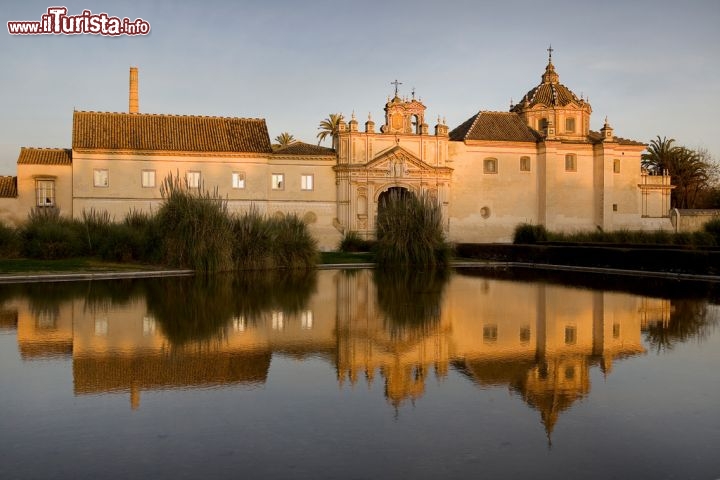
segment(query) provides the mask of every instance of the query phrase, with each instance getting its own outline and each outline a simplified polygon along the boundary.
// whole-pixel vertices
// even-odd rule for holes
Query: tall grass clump
[[[273,254],[270,242],[271,236],[268,223],[262,214],[260,214],[256,207],[252,206],[249,211],[234,216],[231,221],[231,225],[233,240],[233,263],[236,270],[259,270],[273,267]]]
[[[313,267],[316,263],[318,254],[317,243],[310,233],[304,222],[295,214],[290,214],[269,218],[260,214],[254,206],[247,212],[236,216],[230,221],[233,234],[233,262],[236,270],[252,270],[274,268],[305,269]]]
[[[163,182],[160,188],[164,201],[156,216],[157,226],[162,232],[162,239],[160,247],[160,260],[170,266],[193,269],[199,272],[206,273],[232,269],[232,260],[233,246],[231,222],[227,212],[227,203],[215,192],[211,193],[200,188],[190,188],[185,181],[181,181],[180,176],[169,175]]]
[[[547,241],[548,237],[548,233],[543,225],[535,225],[524,223],[516,225],[513,236],[513,244],[533,244],[544,241]]]
[[[427,268],[443,267],[449,264],[451,249],[444,236],[441,207],[437,201],[425,194],[418,196],[391,191],[384,199],[377,218],[377,249],[376,260],[379,266],[415,266]]]
[[[54,259],[67,258],[84,255],[88,252],[87,244],[84,240],[84,231],[81,223],[60,215],[59,209],[53,208],[35,208],[30,213],[26,222],[19,230],[19,234],[21,245],[21,254],[28,258],[45,259]]]
[[[20,251],[20,243],[18,233],[16,229],[1,222],[0,223],[0,258],[13,258],[18,256]]]
[[[279,267],[294,269],[306,269],[314,266],[318,256],[317,243],[310,233],[305,223],[294,213],[268,218],[268,229],[270,233],[270,242],[275,265]]]

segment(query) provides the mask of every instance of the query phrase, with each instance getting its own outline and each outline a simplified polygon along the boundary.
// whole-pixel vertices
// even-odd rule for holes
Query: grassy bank
[[[253,209],[243,214],[228,213],[226,200],[219,197],[217,193],[190,187],[176,175],[165,179],[161,187],[163,203],[154,215],[133,211],[117,222],[105,211],[83,211],[81,218],[71,219],[61,215],[57,209],[35,209],[25,223],[16,228],[0,224],[0,259],[23,258],[36,261],[59,261],[48,264],[48,268],[74,270],[73,262],[78,258],[162,267],[186,269],[209,273],[222,271],[275,268],[307,269],[314,267],[318,254],[316,243],[304,223],[295,214],[267,217]],[[12,268],[12,263],[4,262],[6,271]]]

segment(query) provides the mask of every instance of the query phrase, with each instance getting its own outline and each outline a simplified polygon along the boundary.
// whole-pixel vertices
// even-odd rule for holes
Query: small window
[[[565,344],[568,345],[572,345],[576,344],[577,339],[576,336],[577,335],[576,328],[575,326],[567,326],[565,329]]]
[[[156,170],[143,170],[141,176],[142,188],[154,188],[156,185]]]
[[[530,341],[531,337],[531,331],[530,326],[525,326],[520,328],[520,342],[523,343],[527,343]]]
[[[565,129],[567,133],[574,133],[575,131],[575,118],[566,118],[565,121]]]
[[[313,311],[311,310],[306,310],[301,313],[301,328],[305,330],[308,330],[313,328]]]
[[[618,210],[618,204],[613,204],[612,207],[614,212],[617,212]]]
[[[620,324],[618,323],[614,323],[612,328],[612,332],[613,338],[617,339],[618,338],[620,337]]]
[[[565,379],[568,380],[573,380],[575,377],[575,367],[573,366],[566,366],[565,369]]]
[[[271,182],[272,180],[271,188],[274,190],[283,190],[284,188],[284,174],[272,174],[272,177]]]
[[[301,175],[301,190],[313,190],[314,186],[314,176],[310,174],[306,174],[308,175]]]
[[[201,175],[199,171],[188,171],[186,175],[187,185],[190,188],[199,188],[200,186],[200,181]]]
[[[109,183],[109,173],[107,169],[94,169],[93,174],[93,181],[94,187],[108,187]]]
[[[616,173],[620,173],[620,160],[618,159],[614,159],[613,162],[613,172]]]
[[[520,158],[520,171],[528,172],[531,170],[530,165],[530,157],[526,156],[524,156]]]
[[[497,325],[483,325],[483,340],[486,342],[493,342],[497,341],[497,336],[498,334],[497,329]]]
[[[484,160],[483,166],[483,170],[485,174],[497,174],[498,169],[497,160],[498,159],[493,158],[489,158]]]
[[[547,118],[542,118],[538,120],[538,129],[541,133],[542,132],[547,129],[548,123],[548,122]]]
[[[55,180],[36,180],[36,205],[39,207],[51,207],[55,206]]]
[[[232,175],[232,188],[235,189],[244,189],[245,187],[245,173],[243,172],[233,172]]]
[[[577,170],[577,166],[576,155],[574,154],[568,154],[566,155],[565,156],[565,171],[571,172],[575,172]]]

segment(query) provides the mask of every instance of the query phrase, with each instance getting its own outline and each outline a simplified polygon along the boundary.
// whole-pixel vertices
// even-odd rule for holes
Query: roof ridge
[[[81,110],[75,110],[74,113],[106,114],[125,115],[136,117],[144,116],[167,117],[176,117],[185,118],[189,117],[194,118],[206,118],[229,119],[254,120],[255,121],[265,121],[265,118],[257,117],[248,117],[226,116],[201,115],[187,114],[178,114],[156,113],[131,113],[127,112],[105,111]]]

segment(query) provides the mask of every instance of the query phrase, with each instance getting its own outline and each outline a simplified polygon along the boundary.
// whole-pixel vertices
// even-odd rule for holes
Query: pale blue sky
[[[3,67],[0,127],[0,174],[14,174],[20,146],[71,147],[72,110],[128,111],[128,67],[139,66],[141,112],[266,118],[271,138],[286,130],[305,142],[316,142],[317,123],[331,112],[356,113],[362,125],[370,111],[378,124],[382,121],[383,107],[395,78],[402,82],[401,94],[409,94],[413,86],[426,105],[430,127],[441,114],[452,129],[479,110],[508,110],[510,99],[518,100],[538,82],[546,64],[548,43],[555,49],[553,59],[562,84],[588,97],[593,109],[591,128],[598,131],[607,115],[617,135],[646,142],[658,135],[676,138],[679,143],[693,148],[705,147],[720,161],[720,128],[716,118],[720,111],[720,0],[565,1],[508,0],[489,2],[477,1],[272,0],[256,1],[73,1],[48,3],[28,0],[1,7],[4,32],[0,36],[0,63]],[[84,9],[119,17],[144,18],[153,28],[149,36],[111,38],[91,35],[69,36],[10,36],[4,23],[11,20],[39,20],[49,6],[66,5],[70,14],[80,14]]]

